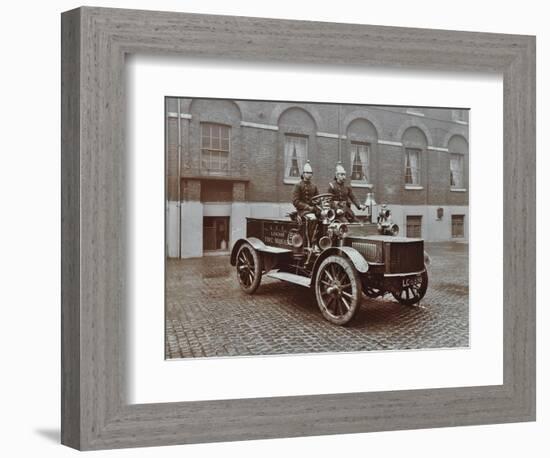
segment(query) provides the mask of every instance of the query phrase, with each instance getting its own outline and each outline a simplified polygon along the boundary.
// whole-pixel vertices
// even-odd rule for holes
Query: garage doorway
[[[212,253],[217,252],[226,252],[229,248],[229,217],[203,217],[203,251]]]

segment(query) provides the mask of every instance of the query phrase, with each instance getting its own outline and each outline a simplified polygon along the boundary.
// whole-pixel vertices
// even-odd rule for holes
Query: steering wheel
[[[312,204],[318,206],[322,206],[322,204],[332,202],[334,196],[330,193],[322,193],[314,196],[311,199]]]

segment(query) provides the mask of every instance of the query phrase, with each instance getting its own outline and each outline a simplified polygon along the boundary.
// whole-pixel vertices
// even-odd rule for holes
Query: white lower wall
[[[167,256],[171,258],[179,257],[179,246],[178,248],[179,239],[178,235],[179,227],[178,221],[179,215],[178,203],[173,201],[167,203],[166,210],[165,228],[166,234],[166,246]]]
[[[215,204],[210,203],[204,204],[197,202],[182,202],[182,236],[178,238],[178,208],[176,202],[169,202],[167,208],[166,226],[167,252],[169,257],[179,257],[178,243],[181,243],[181,258],[202,257],[203,216],[230,216],[230,237],[229,246],[232,247],[236,240],[246,236],[246,217],[262,218],[273,217],[285,217],[288,212],[293,211],[294,207],[290,203],[246,202],[239,202]],[[399,225],[401,235],[406,235],[406,216],[411,215],[422,215],[422,237],[428,242],[459,240],[468,241],[469,227],[469,214],[467,206],[420,206],[390,205],[393,222]],[[464,239],[452,239],[452,215],[464,215]],[[443,217],[438,221],[436,212],[439,207],[443,208]],[[374,217],[378,214],[379,206],[374,208]],[[357,216],[364,212],[356,211]]]
[[[230,228],[230,241],[229,246],[233,248],[233,244],[240,238],[246,237],[246,219],[250,214],[250,204],[243,202],[235,202],[231,205]]]
[[[464,215],[464,238],[459,240],[468,240],[469,215],[467,206],[413,206],[391,205],[393,222],[399,225],[400,229],[400,234],[406,236],[406,217],[410,215],[413,216],[422,216],[422,236],[426,241],[431,242],[457,240],[452,238],[452,215]],[[443,218],[437,219],[437,208],[443,208]]]
[[[203,253],[203,218],[204,214],[203,209],[203,203],[195,201],[191,201],[189,202],[182,202],[181,207],[181,236],[180,240],[181,246],[181,258],[201,257]]]
[[[457,240],[452,238],[452,215],[464,215],[464,237],[461,239],[466,241],[470,238],[468,237],[469,229],[469,210],[467,206],[442,206],[444,213],[441,220],[437,220],[436,216],[438,206],[430,206],[429,209],[428,219],[426,220],[427,238],[428,241],[434,241]]]
[[[204,203],[203,206],[203,216],[231,216],[232,208],[232,203]]]

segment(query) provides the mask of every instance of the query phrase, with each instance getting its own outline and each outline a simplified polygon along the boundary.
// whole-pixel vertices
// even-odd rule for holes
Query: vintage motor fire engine
[[[287,218],[247,218],[246,237],[236,241],[231,252],[230,263],[235,267],[240,286],[245,293],[253,294],[259,286],[263,275],[309,288],[313,288],[320,311],[327,320],[337,325],[345,325],[355,317],[360,307],[363,295],[373,298],[390,294],[399,302],[406,305],[416,305],[425,295],[428,285],[428,271],[429,257],[424,251],[424,241],[418,238],[399,237],[399,227],[391,222],[391,209],[382,204],[375,223],[373,213],[376,204],[370,193],[366,202],[368,212],[366,220],[358,222],[348,222],[341,211],[342,203],[334,202],[331,194],[319,194],[313,198],[317,216],[316,222],[302,220],[295,212]]]

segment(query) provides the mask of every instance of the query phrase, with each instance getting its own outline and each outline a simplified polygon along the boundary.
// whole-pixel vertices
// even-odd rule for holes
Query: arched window
[[[285,134],[284,152],[285,162],[285,178],[289,179],[300,178],[307,157],[308,143],[308,138],[304,136],[292,134]]]
[[[370,149],[370,144],[365,142],[357,142],[351,141],[351,172],[350,179],[354,182],[360,182],[369,183],[369,171]]]
[[[357,118],[350,123],[347,129],[346,134],[349,140],[349,163],[344,158],[344,165],[349,164],[350,169],[350,178],[352,186],[370,186],[372,177],[373,145],[377,143],[378,135],[376,129],[372,123],[366,119],[362,118]]]
[[[450,172],[450,189],[465,189],[465,156],[468,150],[468,146],[466,140],[459,136],[454,136],[450,139],[449,144]]]
[[[425,134],[417,127],[409,127],[404,133],[402,139],[404,150],[404,183],[406,188],[415,188],[423,186],[423,175],[422,171],[424,166],[423,161],[424,152],[427,147],[427,140]]]
[[[314,138],[316,130],[316,125],[314,120],[309,112],[300,107],[291,107],[284,111],[280,116],[278,122],[279,131],[281,135],[284,173],[283,179],[284,183],[290,184],[299,182],[305,164],[311,154],[315,158],[315,142]],[[316,164],[312,164],[314,168]]]
[[[421,150],[417,148],[405,148],[405,185],[421,185]]]

